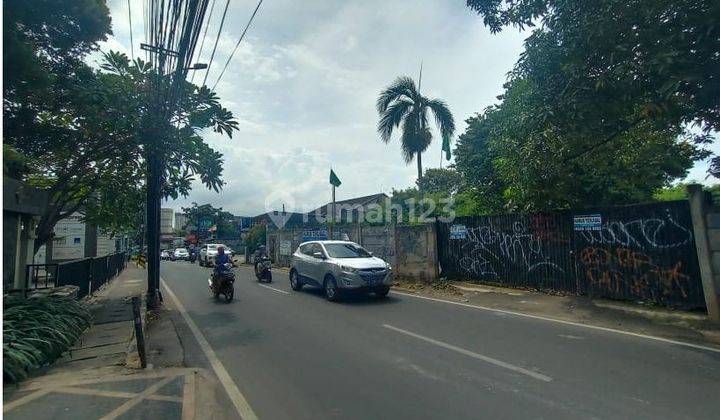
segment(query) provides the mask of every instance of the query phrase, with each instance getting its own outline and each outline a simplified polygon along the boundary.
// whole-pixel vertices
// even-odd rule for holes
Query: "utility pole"
[[[147,294],[147,307],[151,310],[157,308],[163,299],[160,290],[160,212],[164,167],[165,144],[168,134],[172,129],[172,115],[176,110],[179,94],[189,70],[209,68],[208,64],[190,66],[209,0],[176,0],[172,2],[158,2],[153,0],[150,5],[149,25],[146,35],[146,43],[141,43],[141,49],[147,51],[150,58],[149,62],[153,67],[151,86],[154,95],[150,100],[145,118],[143,138],[147,168],[146,193],[146,234],[148,251],[147,272],[148,277]]]

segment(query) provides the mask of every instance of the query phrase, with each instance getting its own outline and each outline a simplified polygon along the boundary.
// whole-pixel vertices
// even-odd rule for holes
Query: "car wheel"
[[[292,289],[296,291],[298,291],[302,289],[303,285],[298,275],[296,270],[292,270],[290,273],[290,284]]]
[[[325,280],[323,285],[325,296],[328,301],[334,302],[338,301],[339,297],[339,292],[336,281],[332,276],[328,275]]]
[[[386,288],[379,289],[375,291],[375,295],[378,297],[383,298],[387,296],[390,290],[390,288],[388,287],[384,287]]]

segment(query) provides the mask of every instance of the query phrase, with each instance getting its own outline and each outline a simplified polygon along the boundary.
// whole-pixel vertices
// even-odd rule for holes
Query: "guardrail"
[[[27,264],[26,269],[26,290],[48,288],[69,285],[78,286],[78,299],[93,293],[120,273],[127,266],[126,252],[121,252],[99,257],[76,260],[52,264]]]

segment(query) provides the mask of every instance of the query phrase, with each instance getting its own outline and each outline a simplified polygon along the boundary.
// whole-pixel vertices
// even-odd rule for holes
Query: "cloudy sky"
[[[205,132],[204,138],[224,155],[224,189],[218,194],[197,184],[189,197],[164,204],[178,210],[192,202],[209,203],[239,215],[255,215],[265,211],[266,206],[277,208],[284,202],[288,210],[310,210],[330,200],[329,172],[331,165],[344,184],[337,190],[337,200],[414,186],[416,166],[403,163],[397,138],[386,146],[376,133],[377,114],[374,105],[378,93],[398,75],[417,77],[421,60],[423,64],[422,90],[425,95],[445,100],[454,114],[459,134],[465,130],[464,120],[495,102],[508,72],[522,50],[523,34],[512,28],[494,36],[483,26],[480,18],[464,6],[464,1],[430,0],[265,0],[254,22],[217,88],[218,95],[241,124],[232,139]],[[231,0],[218,48],[208,76],[208,85],[213,85],[257,3],[253,0]],[[130,35],[127,0],[109,0],[114,36],[100,47],[130,53]],[[208,62],[226,0],[217,0],[200,62]],[[135,52],[143,38],[142,0],[131,0]],[[423,159],[424,168],[439,167],[441,142],[436,139]],[[707,165],[700,162],[687,178],[703,181]],[[195,76],[196,83],[206,75],[202,71]]]

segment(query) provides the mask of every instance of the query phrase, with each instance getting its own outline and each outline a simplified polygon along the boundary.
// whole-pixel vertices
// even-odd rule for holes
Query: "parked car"
[[[170,251],[166,250],[162,250],[161,253],[161,260],[169,260],[171,259],[171,255]]]
[[[346,241],[326,241],[314,241],[302,243],[291,257],[290,282],[293,290],[300,290],[304,284],[324,289],[326,298],[330,301],[337,301],[344,292],[352,291],[363,292],[371,292],[380,297],[385,297],[389,292],[393,279],[392,268],[388,263],[377,257],[354,242]]]
[[[221,246],[225,248],[225,252],[228,253],[232,258],[232,250],[227,246],[223,244],[206,244],[201,247],[199,251],[198,256],[199,265],[209,267],[214,265],[215,258],[217,255],[217,249]]]
[[[189,252],[184,248],[178,248],[174,250],[172,259],[175,260],[188,260],[189,258]]]

